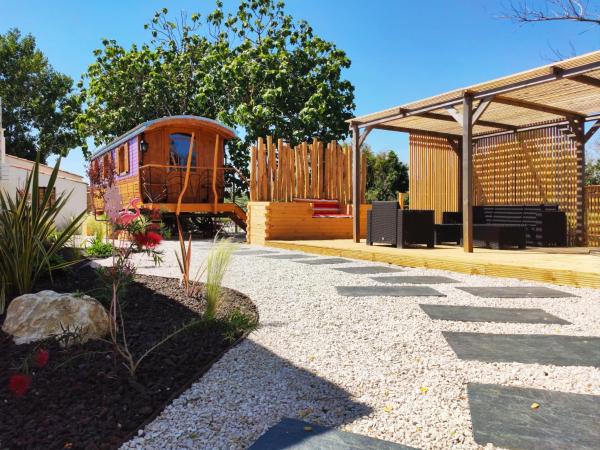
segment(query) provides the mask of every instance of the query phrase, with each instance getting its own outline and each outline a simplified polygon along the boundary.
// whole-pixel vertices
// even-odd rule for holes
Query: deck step
[[[344,214],[340,213],[338,214],[313,214],[312,218],[351,218],[352,216],[353,215]]]
[[[332,199],[309,199],[295,198],[293,202],[306,203],[312,203],[313,209],[313,218],[351,218],[352,214],[347,214],[342,208],[338,200]]]

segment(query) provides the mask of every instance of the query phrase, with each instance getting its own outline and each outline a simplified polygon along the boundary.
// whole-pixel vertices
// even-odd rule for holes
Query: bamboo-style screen
[[[558,204],[567,215],[569,243],[575,244],[578,222],[582,227],[583,205],[578,205],[579,168],[581,155],[575,142],[559,128],[555,126],[512,134],[499,135],[475,140],[473,152],[473,205],[544,204]],[[442,211],[455,211],[459,209],[459,159],[447,139],[410,134],[410,206],[414,209],[434,209],[437,222],[441,221]],[[590,200],[588,208],[600,208]]]
[[[459,211],[459,158],[447,139],[415,134],[411,133],[409,147],[410,156],[409,173],[409,200],[411,209],[422,209],[435,210],[435,221],[440,224],[443,211]]]
[[[595,185],[591,186],[586,186],[585,191],[587,238],[587,244],[590,246],[600,246],[600,185]]]
[[[256,146],[251,148],[250,174],[250,201],[290,202],[297,198],[304,199],[336,199],[342,204],[350,204],[352,200],[352,150],[350,146],[343,146],[334,141],[327,144],[315,140],[292,147],[281,139],[275,143],[271,137],[259,138]],[[361,202],[364,203],[364,189],[366,182],[366,170],[362,170],[361,191]],[[363,155],[362,167],[366,166],[365,154]]]
[[[548,127],[512,134],[494,136],[477,140],[473,152],[474,186],[474,205],[533,204],[557,204],[567,215],[569,243],[574,244],[576,240],[578,213],[577,195],[579,183],[577,144],[557,127]]]

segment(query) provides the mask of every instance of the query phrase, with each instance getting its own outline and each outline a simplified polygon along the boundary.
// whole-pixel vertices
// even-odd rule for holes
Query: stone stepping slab
[[[369,274],[386,273],[390,273],[401,272],[402,269],[392,267],[382,266],[359,266],[355,267],[351,267],[333,268],[336,270],[351,274]]]
[[[298,260],[299,263],[313,265],[317,265],[336,264],[349,263],[350,261],[345,259],[339,258],[321,258],[319,259],[299,261]]]
[[[269,255],[261,256],[265,258],[276,259],[292,259],[309,258],[313,257],[312,255],[300,254],[280,254],[276,255]]]
[[[493,287],[482,287],[465,286],[456,288],[473,295],[484,298],[556,298],[577,297],[577,296],[569,293],[545,287],[531,286],[515,286]]]
[[[268,250],[240,250],[234,253],[238,254],[236,255],[243,256],[250,256],[261,255],[276,254],[279,252]]]
[[[445,295],[430,287],[426,286],[336,286],[338,294],[348,297],[370,297],[374,296],[381,297],[385,296],[396,297],[412,297],[417,296],[434,297],[445,297]]]
[[[517,449],[545,449],[552,450],[575,449],[600,449],[600,396],[567,393],[544,390],[501,386],[489,384],[469,383],[467,389],[473,428],[474,440],[483,447],[490,443],[498,447]],[[530,407],[535,403],[539,404],[538,409]]]
[[[502,308],[444,305],[420,304],[421,309],[433,320],[441,320],[467,322],[490,322],[513,323],[550,324],[557,324],[568,325],[570,322],[548,313],[541,309]]]
[[[374,277],[370,277],[373,281],[395,284],[436,284],[451,283],[455,283],[458,281],[447,277],[439,276],[410,276],[400,275],[398,276]]]
[[[600,367],[600,337],[548,335],[465,333],[467,332],[443,332],[443,336],[459,358],[465,360],[473,360],[485,362],[515,362],[529,364],[537,364],[563,366],[585,366]]]
[[[362,435],[341,431],[333,428],[329,428],[294,419],[285,418],[266,431],[248,450],[325,450],[417,450],[414,448]]]

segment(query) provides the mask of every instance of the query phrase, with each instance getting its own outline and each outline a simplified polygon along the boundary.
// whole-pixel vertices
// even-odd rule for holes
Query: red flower
[[[154,231],[149,231],[145,233],[139,233],[133,236],[136,242],[140,247],[152,248],[150,249],[155,248],[162,240],[162,236]]]
[[[156,223],[151,223],[147,226],[147,230],[159,232],[157,231],[160,231],[160,224]]]
[[[20,397],[27,393],[30,387],[32,380],[31,376],[24,374],[12,374],[9,380],[9,389],[18,397]]]
[[[157,208],[152,208],[150,212],[150,219],[154,221],[160,220],[161,218],[161,211]]]
[[[48,362],[49,358],[49,351],[46,349],[40,349],[35,356],[34,360],[35,360],[36,365],[40,368],[44,367]]]

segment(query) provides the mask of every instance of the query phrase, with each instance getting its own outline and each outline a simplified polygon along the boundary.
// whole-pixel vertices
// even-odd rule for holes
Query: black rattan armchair
[[[431,249],[434,245],[434,212],[430,210],[404,210],[400,208],[398,202],[394,201],[373,201],[372,208],[367,215],[367,244],[370,245],[377,243],[387,244],[402,248],[409,245],[418,244],[424,244]]]

